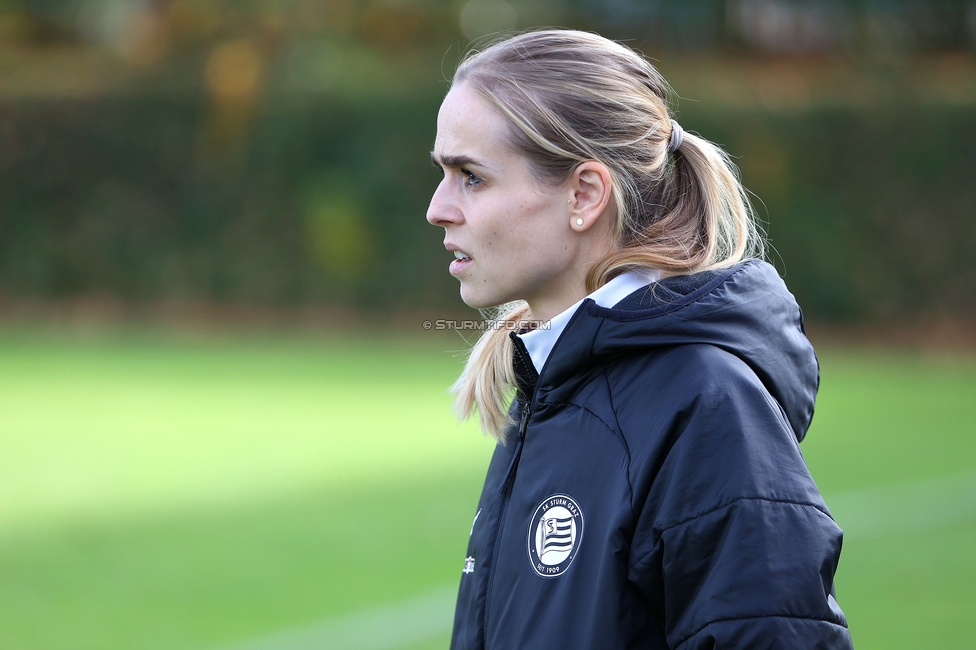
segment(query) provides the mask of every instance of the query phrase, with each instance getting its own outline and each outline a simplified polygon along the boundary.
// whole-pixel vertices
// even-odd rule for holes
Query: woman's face
[[[526,158],[509,147],[506,141],[509,126],[505,118],[477,92],[463,84],[450,90],[439,111],[433,161],[445,174],[433,196],[426,216],[429,223],[445,228],[445,247],[457,257],[450,265],[450,273],[459,279],[461,297],[470,307],[485,308],[520,299],[527,300],[535,318],[547,320],[585,296],[585,269],[578,261],[580,238],[570,227],[570,200],[574,197],[569,185],[552,187],[535,180]]]

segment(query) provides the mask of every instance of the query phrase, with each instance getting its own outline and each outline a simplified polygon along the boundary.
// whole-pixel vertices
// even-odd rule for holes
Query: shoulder
[[[706,391],[721,387],[727,381],[749,380],[751,372],[747,364],[733,353],[708,343],[683,343],[669,346],[661,346],[619,356],[605,364],[608,374],[618,383],[611,388],[624,388],[626,380],[655,383],[662,376],[681,381]]]
[[[750,367],[735,355],[709,344],[680,345],[628,359],[621,359],[607,366],[608,383],[616,420],[632,456],[631,479],[638,494],[647,491],[668,502],[676,519],[741,498],[784,500],[822,506],[822,500],[805,466],[796,437],[782,410]],[[675,489],[682,495],[675,501]]]
[[[727,351],[709,344],[682,344],[618,358],[605,365],[608,386],[618,419],[644,421],[652,414],[659,419],[684,412],[689,409],[726,410],[734,411],[754,406],[778,410],[756,374],[742,359]]]

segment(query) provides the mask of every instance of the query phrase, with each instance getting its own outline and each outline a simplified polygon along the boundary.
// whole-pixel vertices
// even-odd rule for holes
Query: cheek
[[[517,211],[503,205],[491,210],[485,210],[475,219],[467,219],[475,236],[483,258],[494,260],[511,256],[520,245],[523,237]]]
[[[496,267],[500,267],[495,269],[500,275],[510,275],[532,266],[537,256],[538,247],[534,233],[525,230],[524,225],[516,222],[505,228],[494,229],[489,235],[485,242],[487,252]]]
[[[524,189],[512,191],[506,200],[481,213],[479,239],[482,256],[487,271],[500,280],[511,279],[513,275],[523,275],[546,265],[547,258],[559,258],[565,255],[565,246],[558,228],[558,216],[554,214],[553,201],[548,197]],[[474,225],[475,219],[470,219],[469,224]]]

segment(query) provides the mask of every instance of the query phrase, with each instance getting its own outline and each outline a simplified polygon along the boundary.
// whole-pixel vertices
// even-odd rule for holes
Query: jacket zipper
[[[528,421],[531,411],[527,400],[523,408],[519,428],[519,433],[513,458],[501,490],[503,502],[498,525],[486,590],[483,641],[483,647],[487,650],[489,614],[493,581],[501,544],[501,540],[518,465],[523,446]]]

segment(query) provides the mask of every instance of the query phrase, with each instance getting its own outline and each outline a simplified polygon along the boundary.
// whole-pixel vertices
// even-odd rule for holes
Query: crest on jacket
[[[530,521],[527,542],[529,558],[534,570],[543,577],[556,577],[562,575],[570,566],[579,548],[583,531],[583,517],[581,509],[575,500],[565,494],[558,494],[546,498],[536,509]]]

